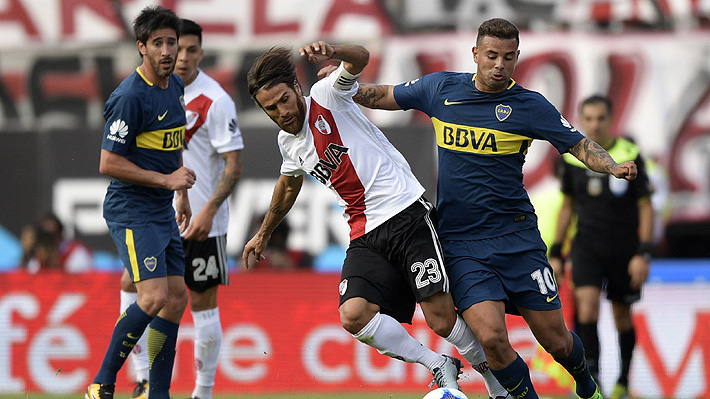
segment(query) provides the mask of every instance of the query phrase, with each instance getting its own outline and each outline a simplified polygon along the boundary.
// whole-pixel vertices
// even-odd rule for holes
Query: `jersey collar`
[[[506,90],[509,90],[518,83],[512,78],[510,79],[510,83],[507,87]],[[475,78],[477,74],[478,73],[474,73],[471,81],[475,89]]]

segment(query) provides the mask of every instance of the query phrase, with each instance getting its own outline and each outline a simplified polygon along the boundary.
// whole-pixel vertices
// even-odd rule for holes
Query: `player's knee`
[[[422,301],[420,305],[425,317],[426,322],[430,329],[440,336],[445,338],[449,336],[456,322],[456,311],[452,299],[448,294],[438,293]]]
[[[430,329],[440,336],[445,338],[449,336],[455,324],[456,320],[456,315],[454,311],[450,312],[436,312],[432,314],[425,315],[426,322]]]
[[[361,303],[360,301],[348,301],[339,307],[339,311],[341,324],[345,330],[354,335],[364,328],[376,313],[376,311],[372,312],[365,303]]]
[[[540,342],[544,349],[554,357],[564,359],[568,357],[572,350],[573,342],[572,337],[567,330],[564,334],[552,334],[541,337]]]
[[[477,338],[484,349],[488,352],[504,352],[510,345],[507,339],[507,335],[506,331],[494,328],[490,328],[488,329],[479,329],[476,333]]]
[[[162,290],[157,290],[147,293],[139,293],[138,304],[145,313],[153,317],[157,315],[160,311],[166,304],[168,299],[167,292]]]
[[[188,304],[189,296],[186,289],[181,290],[177,290],[176,292],[170,291],[168,294],[168,299],[166,305],[169,306],[169,312],[175,315],[179,315],[178,318],[182,315]]]

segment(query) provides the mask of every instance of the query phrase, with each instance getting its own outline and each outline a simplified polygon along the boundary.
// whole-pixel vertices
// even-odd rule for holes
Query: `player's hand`
[[[564,270],[564,261],[562,258],[558,257],[549,257],[548,260],[553,270],[554,276],[557,281],[561,281],[565,271]]]
[[[173,190],[189,189],[195,184],[196,180],[196,173],[192,169],[182,166],[176,170],[168,176],[166,186],[168,189]]]
[[[321,62],[332,58],[335,52],[333,46],[323,41],[319,41],[304,45],[304,46],[299,49],[299,55],[307,57],[310,62],[316,64]]]
[[[212,228],[213,220],[213,215],[211,215],[203,208],[194,218],[190,224],[184,236],[185,239],[203,241],[207,239],[210,232]]]
[[[633,161],[626,161],[618,166],[614,172],[614,176],[618,178],[623,178],[626,180],[631,181],[636,178],[638,173],[637,166]]]
[[[319,70],[317,74],[317,76],[319,80],[324,78],[328,76],[339,67],[336,65],[327,65]]]
[[[177,192],[176,197],[176,202],[175,206],[176,210],[176,221],[178,225],[180,234],[181,234],[189,227],[192,214],[191,209],[186,191],[182,190]]]
[[[642,285],[647,281],[649,272],[649,261],[640,255],[636,255],[630,260],[628,268],[628,273],[631,277],[629,286],[633,289],[637,290],[641,289]]]
[[[249,266],[249,256],[253,253],[256,261],[258,262],[264,259],[263,253],[267,243],[269,239],[263,239],[257,234],[246,244],[243,253],[243,267],[248,270]]]

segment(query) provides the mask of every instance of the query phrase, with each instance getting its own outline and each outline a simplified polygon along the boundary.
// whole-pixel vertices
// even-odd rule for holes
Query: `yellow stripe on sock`
[[[154,360],[161,351],[166,340],[167,336],[163,333],[159,331],[149,327],[147,333],[147,341],[149,364],[149,369],[152,369],[152,367]]]

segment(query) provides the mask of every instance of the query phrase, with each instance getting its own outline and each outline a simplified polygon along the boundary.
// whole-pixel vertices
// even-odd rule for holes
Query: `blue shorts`
[[[539,311],[559,309],[561,305],[555,280],[546,256],[546,247],[536,227],[489,239],[473,240],[441,240],[447,269],[452,286],[451,292],[458,311],[462,312],[477,303],[488,300],[505,301],[510,305]],[[513,309],[507,308],[508,313],[518,313]]]
[[[181,239],[176,221],[172,220],[164,222],[152,222],[129,224],[107,222],[111,236],[117,248],[119,256],[130,275],[133,282],[173,275],[184,276],[185,270],[185,257]]]

